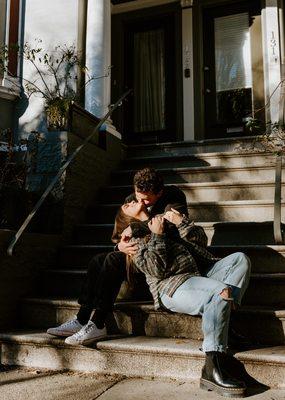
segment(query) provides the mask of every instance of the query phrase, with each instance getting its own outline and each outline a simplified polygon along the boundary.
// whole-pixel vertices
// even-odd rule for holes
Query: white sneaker
[[[99,329],[97,327],[92,321],[90,321],[84,326],[83,326],[81,330],[69,337],[65,338],[65,343],[72,345],[84,345],[89,344],[107,336],[106,326],[105,328]]]
[[[81,330],[82,326],[76,318],[66,322],[59,326],[58,327],[50,328],[47,331],[48,334],[56,336],[67,337],[76,333],[77,332]]]

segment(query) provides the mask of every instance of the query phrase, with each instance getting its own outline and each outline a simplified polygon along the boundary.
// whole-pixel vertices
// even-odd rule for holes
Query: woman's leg
[[[223,352],[225,352],[227,347],[228,329],[231,310],[230,303],[222,298],[220,294],[226,287],[223,283],[209,278],[199,277],[191,277],[178,288],[172,297],[165,295],[161,295],[161,300],[164,306],[172,311],[184,313],[193,315],[202,314],[202,327],[204,336],[203,349],[206,354],[205,363],[202,370],[202,374],[200,382],[200,387],[207,390],[213,390],[224,396],[235,397],[244,397],[245,387],[244,383],[232,377],[227,368],[223,364]]]
[[[251,265],[249,258],[245,254],[240,252],[236,252],[222,259],[214,264],[204,275],[209,278],[222,282],[226,284],[232,288],[232,296],[237,304],[240,305],[243,296],[248,286],[250,277]]]
[[[176,290],[172,297],[165,295],[161,295],[161,301],[165,307],[174,312],[178,312],[193,315],[202,315],[202,328],[204,336],[203,347],[203,352],[218,351],[226,351],[227,345],[229,320],[230,316],[230,304],[222,298],[220,294],[226,287],[226,285],[218,281],[209,278],[201,277],[191,277]]]

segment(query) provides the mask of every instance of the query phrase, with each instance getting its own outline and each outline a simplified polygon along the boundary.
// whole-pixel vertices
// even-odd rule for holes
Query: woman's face
[[[122,210],[126,215],[130,217],[137,218],[140,213],[145,209],[145,207],[144,203],[140,202],[130,201],[132,202],[126,203],[123,205],[122,206]]]

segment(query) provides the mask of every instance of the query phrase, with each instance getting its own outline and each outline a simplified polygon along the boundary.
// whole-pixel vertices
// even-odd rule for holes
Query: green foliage
[[[42,47],[42,41],[38,38],[33,46],[26,42],[22,48],[16,45],[10,47],[6,46],[0,47],[0,73],[9,72],[9,53],[16,52],[20,59],[24,60],[32,66],[32,77],[28,79],[22,76],[18,77],[22,83],[25,92],[29,97],[33,95],[42,97],[45,101],[45,107],[51,122],[53,128],[60,129],[65,127],[66,123],[68,108],[71,102],[78,100],[78,95],[83,87],[93,80],[102,77],[93,77],[88,74],[88,68],[84,64],[74,45],[69,46],[65,45],[60,45],[56,46],[50,51],[45,51]],[[78,76],[85,75],[85,80],[80,88]],[[109,75],[109,69],[104,77]],[[6,78],[9,79],[9,73]]]
[[[246,132],[252,135],[254,135],[263,134],[265,131],[266,130],[264,122],[256,118],[248,117],[246,121],[246,126],[245,124]]]

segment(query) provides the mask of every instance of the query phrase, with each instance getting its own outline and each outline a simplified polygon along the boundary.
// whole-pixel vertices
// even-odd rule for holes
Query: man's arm
[[[175,186],[165,186],[162,196],[158,200],[156,204],[153,207],[151,211],[151,216],[164,213],[171,210],[172,207],[181,213],[181,214],[188,215],[187,203],[185,194],[182,190]]]

